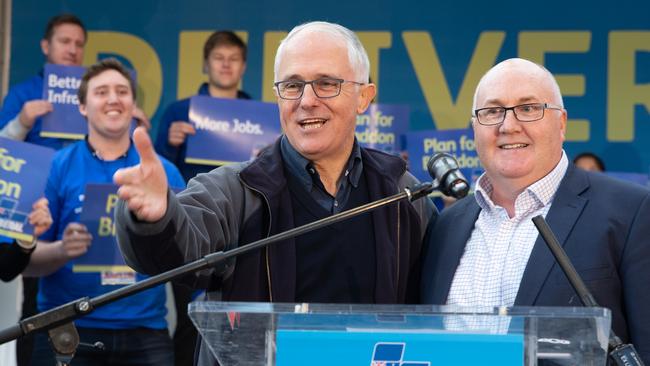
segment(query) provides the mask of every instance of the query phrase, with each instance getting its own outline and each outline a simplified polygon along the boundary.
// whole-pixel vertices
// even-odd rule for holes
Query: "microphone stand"
[[[543,217],[540,214],[532,219],[534,224],[574,289],[585,307],[598,307],[597,302],[581,278],[549,226]],[[632,344],[624,344],[612,329],[610,333],[608,344],[608,365],[627,366],[643,366],[644,364]]]
[[[99,307],[194,272],[210,268],[227,259],[265,247],[271,244],[309,232],[388,205],[406,198],[411,202],[432,193],[435,188],[431,183],[424,183],[416,186],[412,189],[406,188],[402,192],[313,222],[233,249],[225,252],[221,251],[209,254],[202,258],[135,283],[93,298],[85,297],[78,299],[22,320],[16,324],[0,331],[0,345],[31,333],[41,330],[49,330],[50,339],[56,355],[58,365],[69,365],[79,343],[79,337],[72,321],[90,313]]]

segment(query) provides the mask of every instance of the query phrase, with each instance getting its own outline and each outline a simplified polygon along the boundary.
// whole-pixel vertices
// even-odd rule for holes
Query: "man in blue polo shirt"
[[[61,150],[55,156],[46,189],[54,224],[40,239],[50,242],[36,247],[26,271],[30,275],[42,276],[38,298],[39,311],[44,311],[84,296],[93,297],[119,288],[105,283],[105,273],[73,273],[72,268],[76,258],[87,252],[92,240],[91,234],[79,221],[86,183],[110,183],[114,172],[120,168],[138,165],[140,158],[129,137],[130,124],[135,106],[134,84],[127,70],[116,60],[108,59],[90,67],[82,79],[79,90],[80,112],[88,119],[89,132],[87,138]],[[164,286],[159,286],[100,308],[76,322],[82,342],[92,344],[100,340],[105,346],[105,351],[80,346],[74,360],[74,365],[173,365],[173,349],[167,330]],[[54,365],[53,355],[44,334],[38,334],[31,365]],[[163,159],[163,164],[170,186],[183,187],[184,183],[179,171],[169,162]],[[146,277],[133,273],[133,282]]]
[[[16,140],[24,141],[54,148],[59,149],[63,146],[66,140],[54,138],[45,138],[40,136],[42,122],[41,117],[52,111],[52,104],[48,101],[42,99],[43,87],[43,71],[41,70],[38,74],[27,80],[13,86],[9,91],[0,110],[0,135]],[[72,14],[63,14],[51,18],[47,25],[40,45],[47,63],[69,66],[80,66],[83,58],[83,53],[87,38],[87,32],[81,20]]]
[[[248,94],[238,89],[242,77],[246,68],[246,44],[232,31],[216,31],[205,42],[203,52],[203,68],[208,77],[208,81],[202,84],[199,89],[197,95],[229,99],[251,99]],[[171,161],[178,167],[187,182],[199,173],[210,171],[216,167],[206,165],[186,164],[185,159],[187,145],[186,141],[187,135],[192,135],[196,132],[189,120],[190,98],[175,101],[167,107],[161,119],[155,144],[155,148],[157,152]]]

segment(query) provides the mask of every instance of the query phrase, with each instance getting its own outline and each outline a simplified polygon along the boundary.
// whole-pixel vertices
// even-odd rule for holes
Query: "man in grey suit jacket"
[[[532,223],[530,218],[543,214],[573,263],[600,305],[612,310],[614,332],[625,342],[632,342],[647,364],[650,359],[650,191],[642,187],[615,180],[600,174],[582,171],[569,163],[562,147],[565,136],[567,115],[557,83],[548,69],[526,60],[510,59],[495,66],[483,76],[475,92],[472,122],[478,155],[486,171],[478,180],[475,194],[464,199],[444,211],[429,234],[429,249],[423,262],[421,297],[425,303],[467,306],[582,306],[580,301]]]

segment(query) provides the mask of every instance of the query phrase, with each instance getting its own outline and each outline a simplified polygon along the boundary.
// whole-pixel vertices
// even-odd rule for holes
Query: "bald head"
[[[338,24],[320,21],[316,21],[302,24],[293,28],[287,36],[280,44],[276,53],[274,68],[275,77],[275,81],[278,81],[279,68],[283,56],[287,48],[298,46],[304,46],[303,42],[308,41],[313,41],[314,37],[310,37],[315,33],[318,33],[319,37],[328,37],[328,39],[341,42],[341,45],[347,49],[348,57],[351,66],[355,71],[357,82],[367,83],[369,79],[369,60],[366,51],[357,36],[349,29]]]
[[[524,78],[527,85],[536,85],[543,88],[551,96],[550,103],[563,107],[563,102],[559,86],[553,75],[543,66],[525,59],[517,58],[512,58],[501,62],[493,67],[482,77],[477,86],[474,96],[472,108],[472,115],[475,109],[483,107],[482,105],[477,105],[478,102],[487,98],[486,94],[490,92],[484,86],[497,83],[506,78],[506,76],[516,75],[521,78]]]

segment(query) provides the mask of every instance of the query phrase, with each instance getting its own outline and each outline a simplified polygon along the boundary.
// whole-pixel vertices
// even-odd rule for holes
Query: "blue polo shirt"
[[[41,236],[40,240],[51,241],[60,240],[67,225],[71,222],[79,222],[86,183],[111,183],[113,175],[118,169],[139,164],[140,158],[132,143],[125,155],[113,161],[105,161],[96,156],[91,146],[84,140],[73,144],[57,152],[54,158],[45,193],[52,215],[53,223],[50,229]],[[142,327],[158,329],[166,328],[165,288],[161,285],[99,308],[75,322],[78,327],[112,329],[128,329]],[[39,311],[44,311],[85,296],[95,297],[121,287],[113,285],[107,286],[101,284],[101,273],[72,273],[75,260],[71,260],[56,272],[41,279],[37,301]],[[183,188],[185,184],[177,168],[167,160],[161,158],[170,186]],[[136,273],[136,281],[149,277]]]

